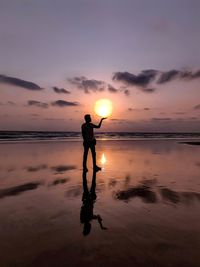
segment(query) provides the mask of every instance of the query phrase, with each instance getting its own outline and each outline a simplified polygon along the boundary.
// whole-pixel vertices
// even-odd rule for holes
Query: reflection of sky
[[[133,247],[136,241],[138,250],[143,252],[148,244],[150,253],[156,257],[156,261],[162,261],[162,257],[157,253],[158,249],[168,246],[165,252],[173,250],[170,260],[175,260],[173,256],[176,249],[190,253],[195,252],[198,246],[190,246],[199,240],[199,214],[200,196],[199,173],[199,147],[180,144],[174,141],[99,141],[97,148],[97,163],[102,167],[104,154],[106,159],[106,168],[96,174],[96,193],[97,197],[93,209],[94,214],[99,214],[108,230],[104,232],[98,227],[97,222],[91,222],[92,226],[89,249],[96,244],[99,252],[104,247],[104,256],[111,251],[117,253],[118,249],[112,244],[118,244],[126,235],[125,251],[119,252],[121,256],[116,261],[125,255],[124,263],[135,253]],[[26,258],[22,252],[26,249],[27,253],[34,258],[40,257],[44,250],[56,253],[56,264],[64,259],[69,261],[69,254],[74,256],[70,258],[70,262],[76,261],[77,249],[75,253],[74,247],[84,251],[84,255],[80,254],[81,262],[85,259],[85,238],[83,241],[82,230],[83,226],[80,222],[80,212],[82,204],[83,187],[82,182],[82,144],[78,142],[52,142],[50,143],[1,144],[0,163],[0,218],[0,232],[1,238],[0,251],[4,251],[0,261],[6,266],[12,266],[17,259],[22,267],[21,261],[28,267],[30,256]],[[90,189],[92,178],[92,163],[91,156],[89,152],[88,164],[89,170],[86,175],[88,180],[88,186]],[[43,240],[42,245],[38,245],[38,240]],[[191,261],[198,258],[190,257]],[[49,258],[42,258],[43,262]]]
[[[102,80],[112,84],[119,90],[120,85],[111,81],[112,74],[117,71],[128,71],[135,74],[145,69],[156,69],[165,71],[173,69],[181,69],[185,68],[198,69],[200,65],[199,48],[200,44],[199,25],[199,1],[180,1],[176,0],[164,1],[127,0],[95,1],[88,0],[84,1],[77,0],[66,1],[62,0],[56,1],[28,1],[20,0],[18,1],[0,1],[0,38],[1,42],[0,55],[1,61],[0,74],[11,76],[34,82],[47,89],[40,92],[33,92],[21,88],[0,84],[0,101],[5,105],[0,105],[1,129],[24,130],[79,130],[82,119],[84,113],[93,113],[93,104],[96,99],[108,97],[114,102],[113,119],[117,118],[125,121],[111,121],[104,126],[104,130],[150,131],[154,130],[167,131],[183,131],[198,130],[199,120],[199,111],[192,110],[194,106],[199,104],[199,80],[188,82],[177,81],[161,86],[156,93],[144,93],[135,88],[131,88],[131,95],[127,96],[122,93],[99,92],[87,94],[67,83],[67,79],[76,76],[85,76],[90,79]],[[27,100],[35,100],[49,103],[58,99],[81,102],[81,106],[61,108],[51,107],[47,109],[26,106]],[[52,85],[72,91],[70,95],[58,95],[52,91]],[[159,117],[172,118],[171,121],[154,121],[150,119]],[[16,102],[16,106],[6,103],[9,101]],[[128,108],[132,108],[133,112],[127,112]],[[38,113],[38,117],[31,115]]]

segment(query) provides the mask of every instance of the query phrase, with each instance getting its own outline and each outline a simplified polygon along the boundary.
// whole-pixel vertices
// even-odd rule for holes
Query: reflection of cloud
[[[58,173],[62,173],[66,171],[73,170],[77,168],[75,165],[57,165],[59,166],[55,166],[51,167],[52,170],[57,172]]]
[[[118,191],[114,193],[114,198],[120,200],[127,201],[132,198],[138,197],[142,199],[143,202],[148,203],[157,203],[160,198],[158,195],[161,195],[161,201],[165,203],[170,203],[175,204],[177,205],[182,203],[185,204],[191,204],[195,202],[196,201],[200,201],[200,193],[194,192],[178,192],[174,190],[170,189],[166,187],[161,187],[158,192],[157,189],[159,187],[154,185],[157,183],[157,180],[155,179],[145,179],[140,182],[140,185],[134,187],[130,187],[126,190],[118,190]]]
[[[192,192],[184,192],[180,193],[180,194],[182,198],[182,201],[186,203],[187,204],[188,204],[197,200],[198,201],[200,201],[200,193]]]
[[[156,118],[152,118],[152,121],[170,121],[173,119],[168,117],[162,118],[158,118],[154,117]]]
[[[150,191],[150,187],[144,185],[140,185],[140,186],[130,188],[126,190],[120,190],[116,193],[115,198],[121,200],[127,201],[131,198],[139,197],[140,198],[146,203],[155,203],[157,202],[157,198],[156,193],[151,190]]]
[[[184,115],[186,113],[184,112],[175,112],[172,114],[179,115]]]
[[[40,170],[46,169],[47,167],[47,165],[46,164],[42,164],[40,165],[34,166],[30,166],[26,168],[28,172],[36,172]]]
[[[194,192],[177,192],[165,187],[165,188],[160,189],[160,192],[163,199],[174,204],[182,203],[189,204],[190,204],[195,201],[200,201],[200,193]]]
[[[40,185],[42,184],[38,182],[33,182],[31,183],[27,183],[25,184],[12,187],[0,190],[0,198],[2,198],[10,196],[14,196],[26,191],[37,189],[36,188]]]
[[[4,83],[12,85],[19,87],[25,88],[26,89],[36,91],[44,89],[42,88],[36,84],[32,82],[26,81],[18,78],[6,76],[7,75],[0,75],[0,83]]]
[[[55,101],[51,103],[53,105],[51,106],[64,107],[73,106],[77,106],[80,104],[77,102],[71,102],[63,100],[59,100]]]
[[[61,184],[63,184],[69,181],[71,179],[67,178],[58,178],[52,182],[51,186],[55,186]]]
[[[167,188],[164,188],[160,189],[160,192],[163,198],[164,199],[173,203],[177,203],[180,202],[180,197],[178,193],[174,191]]]
[[[118,182],[116,179],[112,178],[112,180],[111,178],[108,184],[109,188],[111,188],[115,187]]]
[[[66,197],[77,197],[81,195],[82,193],[82,186],[78,185],[76,186],[75,186],[69,189],[66,193]]]
[[[7,172],[12,172],[16,169],[13,167],[11,167],[7,169]]]

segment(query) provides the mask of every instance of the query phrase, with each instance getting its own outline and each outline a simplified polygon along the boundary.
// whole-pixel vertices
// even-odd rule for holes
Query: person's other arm
[[[83,124],[81,128],[82,132],[82,136],[85,141],[85,129],[83,128],[85,128]]]
[[[92,124],[93,128],[100,128],[103,121],[104,120],[107,118],[102,118],[99,123],[98,125]]]

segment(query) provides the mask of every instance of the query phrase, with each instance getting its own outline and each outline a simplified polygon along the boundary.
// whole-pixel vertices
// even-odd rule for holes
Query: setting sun
[[[107,117],[111,115],[112,113],[113,107],[112,102],[108,99],[100,99],[96,101],[94,109],[96,114],[99,116],[103,117]]]

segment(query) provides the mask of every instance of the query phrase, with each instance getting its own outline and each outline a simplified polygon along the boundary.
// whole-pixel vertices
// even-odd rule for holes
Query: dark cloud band
[[[190,81],[195,79],[200,78],[200,70],[195,71],[185,70],[177,70],[173,69],[165,72],[152,69],[148,70],[145,70],[141,71],[138,75],[127,72],[115,72],[112,78],[113,81],[121,82],[126,86],[134,86],[147,93],[151,93],[155,91],[154,85],[160,85],[171,82],[172,81],[176,79],[181,80]]]
[[[53,87],[54,92],[60,94],[70,94],[71,92],[63,88]]]
[[[26,89],[36,91],[44,89],[42,88],[36,84],[32,82],[26,81],[18,78],[6,76],[4,75],[0,75],[0,83],[4,83],[12,85],[19,87],[25,88]]]
[[[75,106],[79,106],[79,103],[77,102],[71,102],[63,100],[56,100],[58,101],[53,101],[51,104],[52,106],[63,107]]]
[[[86,77],[82,76],[78,77],[75,77],[67,80],[71,83],[71,84],[76,86],[80,89],[84,91],[85,93],[96,92],[105,90],[105,82],[93,79],[87,79]]]
[[[48,104],[46,103],[34,100],[29,100],[28,102],[28,106],[34,106],[42,108],[48,108]]]

